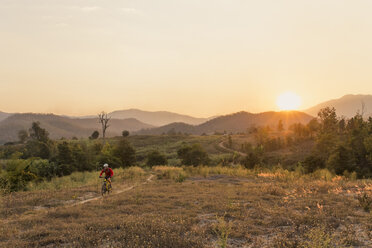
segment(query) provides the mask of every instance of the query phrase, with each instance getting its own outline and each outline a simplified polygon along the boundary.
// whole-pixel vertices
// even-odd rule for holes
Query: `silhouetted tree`
[[[231,148],[232,148],[233,143],[231,135],[229,135],[228,138],[228,147]]]
[[[283,121],[280,119],[278,122],[277,129],[280,133],[281,132],[284,130]]]
[[[73,162],[73,157],[71,148],[68,142],[65,141],[57,145],[57,156],[56,158],[58,163],[61,164],[67,164],[72,165],[74,161]]]
[[[18,136],[20,143],[25,143],[25,142],[29,136],[28,132],[25,130],[21,130],[18,132]]]
[[[122,136],[124,137],[128,137],[130,133],[128,132],[130,131],[125,130],[123,131],[122,132]]]
[[[254,137],[258,145],[262,145],[267,141],[269,134],[269,133],[268,129],[263,127],[258,127],[256,133],[255,131]]]
[[[308,156],[307,156],[303,162],[302,163],[302,164],[304,168],[306,173],[311,173],[321,168],[325,168],[325,164],[324,159],[320,157],[315,154],[312,155]]]
[[[108,117],[108,114],[103,111],[99,114],[98,113],[99,123],[101,123],[102,129],[103,144],[104,142],[105,144],[106,131],[109,126],[108,123],[110,121],[111,117]]]
[[[243,157],[241,161],[242,165],[247,168],[250,169],[254,168],[257,164],[258,165],[262,164],[264,154],[264,150],[262,145],[258,145],[250,150],[251,151],[247,152],[247,156]]]
[[[355,166],[351,151],[344,146],[343,145],[339,145],[330,155],[326,163],[326,167],[331,171],[333,171],[337,174],[342,174],[346,171],[351,172],[355,170]]]
[[[300,141],[309,137],[309,132],[310,134],[308,127],[300,123],[295,123],[291,125],[289,129],[293,131],[294,137],[296,141]]]
[[[320,120],[320,131],[323,133],[333,133],[337,132],[338,128],[337,123],[338,125],[338,122],[335,108],[326,107],[326,108],[321,109],[318,114],[318,116]]]
[[[309,129],[310,137],[313,138],[314,134],[319,130],[320,126],[320,125],[317,119],[315,118],[313,118],[307,125],[308,131]]]
[[[89,139],[93,140],[98,139],[99,135],[99,133],[97,130],[93,132],[89,138]]]
[[[34,122],[33,121],[32,126],[29,130],[29,134],[31,138],[40,142],[44,142],[44,143],[48,142],[49,138],[49,133],[44,129],[40,127],[40,123],[38,122]]]

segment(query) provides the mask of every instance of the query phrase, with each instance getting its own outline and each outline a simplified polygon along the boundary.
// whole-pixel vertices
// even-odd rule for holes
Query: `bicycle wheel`
[[[112,189],[112,187],[111,183],[108,183],[107,188],[107,192],[110,193],[111,193]]]
[[[107,188],[106,187],[106,183],[105,181],[102,185],[102,187],[101,191],[102,197],[106,192]]]

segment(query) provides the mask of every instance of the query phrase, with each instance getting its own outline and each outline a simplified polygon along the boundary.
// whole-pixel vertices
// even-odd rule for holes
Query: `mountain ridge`
[[[335,107],[338,116],[344,116],[350,118],[354,116],[359,110],[361,114],[364,103],[364,116],[372,116],[372,95],[366,94],[348,94],[338,98],[329,100],[318,104],[303,111],[308,114],[316,116],[320,109],[327,107]]]
[[[0,122],[0,143],[3,143],[18,140],[18,132],[21,130],[28,130],[31,126],[32,122],[38,121],[41,125],[41,127],[46,129],[50,133],[50,137],[53,139],[78,137],[79,138],[86,138],[91,135],[93,131],[98,130],[101,134],[101,127],[98,118],[82,119],[77,118],[73,119],[67,117],[51,114],[45,114],[25,113],[23,114],[14,114]],[[127,130],[132,132],[145,128],[155,127],[132,118],[130,119],[125,119],[121,120],[115,119],[111,119],[109,123],[110,126],[107,130],[107,137],[117,136],[120,135],[123,130]]]
[[[134,118],[142,122],[155,126],[161,126],[176,122],[183,122],[188,124],[195,125],[200,124],[210,119],[215,117],[215,116],[207,118],[190,116],[191,115],[181,114],[177,113],[168,111],[149,111],[133,108],[128,109],[120,110],[113,111],[108,113],[108,116],[118,119],[123,119]],[[75,117],[70,116],[70,118],[80,118],[84,119],[91,118],[95,118],[97,115],[88,115],[84,116],[73,116]]]
[[[135,134],[152,134],[177,133],[186,133],[200,135],[204,133],[208,134],[216,132],[222,133],[227,132],[245,132],[249,128],[253,126],[272,126],[274,127],[278,124],[279,120],[283,120],[283,125],[287,127],[295,123],[301,123],[305,124],[315,117],[299,111],[284,111],[280,112],[270,111],[256,114],[243,111],[218,117],[215,118],[199,125],[191,125],[184,123],[173,123],[160,127],[140,130]]]
[[[123,110],[119,110],[111,112],[107,114],[113,118],[123,119],[121,118],[134,118],[142,122],[150,124],[156,126],[161,126],[176,122],[182,122],[193,125],[197,125],[202,123],[208,120],[210,118],[199,118],[187,115],[166,111],[146,111],[132,108],[132,109]]]
[[[0,122],[4,120],[13,114],[9,113],[8,113],[0,111]]]

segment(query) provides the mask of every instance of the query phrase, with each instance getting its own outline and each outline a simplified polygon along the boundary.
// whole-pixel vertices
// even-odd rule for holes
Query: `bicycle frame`
[[[108,195],[110,193],[112,188],[111,189],[111,185],[110,181],[105,178],[103,182],[102,189],[102,197],[107,191]]]

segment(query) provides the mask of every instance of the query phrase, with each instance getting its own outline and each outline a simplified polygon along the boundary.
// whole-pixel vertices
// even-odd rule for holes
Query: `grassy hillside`
[[[299,247],[370,247],[372,243],[372,215],[363,208],[363,194],[372,195],[372,181],[357,181],[333,176],[325,172],[306,176],[281,170],[256,172],[239,168],[213,167],[183,168],[156,167],[152,171],[136,173],[125,171],[118,171],[113,191],[128,190],[107,197],[94,199],[98,194],[97,189],[100,183],[65,189],[56,189],[16,193],[3,198],[1,209],[0,230],[0,246],[8,247],[163,247]],[[188,179],[184,180],[176,179],[183,173]],[[93,199],[82,204],[85,199]],[[156,175],[150,180],[150,174]]]
[[[152,151],[156,150],[166,155],[166,157],[170,165],[180,165],[181,161],[177,155],[177,150],[185,145],[200,144],[205,150],[209,155],[215,164],[220,158],[229,154],[225,150],[219,149],[218,144],[226,138],[218,135],[206,136],[180,135],[134,135],[128,137],[129,142],[132,144],[136,151],[136,157],[139,164],[143,165],[146,161],[147,155]],[[115,143],[115,138],[111,140]]]
[[[244,112],[239,112],[231,115],[223,116],[217,118],[207,122],[199,126],[199,132],[211,132],[211,130],[219,132],[245,132],[249,127],[254,126],[270,126],[276,128],[276,127],[280,119],[283,121],[284,128],[288,128],[291,124],[298,123],[307,124],[313,117],[307,114],[301,112],[295,111],[284,111],[282,112],[267,112],[255,114]]]
[[[194,134],[198,133],[197,126],[194,126],[189,124],[176,122],[177,123],[172,123],[161,127],[148,129],[144,129],[137,132],[136,133],[140,135],[152,135],[171,134],[175,134],[180,133],[185,134],[183,133],[190,134]]]
[[[148,134],[177,133],[187,133],[200,135],[204,133],[225,132],[232,133],[241,132],[246,132],[249,127],[256,126],[267,126],[276,127],[279,121],[282,120],[285,128],[295,123],[307,124],[313,117],[305,113],[294,111],[284,111],[282,112],[267,112],[256,114],[245,112],[240,112],[215,118],[204,123],[196,126],[189,125],[184,123],[173,123],[162,127],[138,131],[138,134]]]
[[[58,139],[62,137],[66,138],[79,137],[87,137],[91,135],[93,131],[97,130],[101,133],[101,127],[97,118],[87,119],[73,119],[51,114],[15,114],[0,122],[0,143],[18,140],[18,132],[21,130],[28,130],[31,126],[32,122],[39,121],[42,127],[46,129],[50,133],[50,137],[54,139]],[[110,119],[110,126],[107,131],[107,136],[114,136],[121,135],[122,130],[135,131],[144,128],[149,128],[153,126],[146,124],[134,119],[124,119],[126,120]]]

